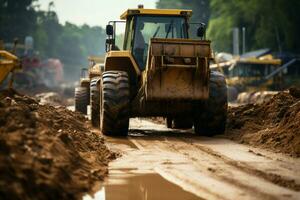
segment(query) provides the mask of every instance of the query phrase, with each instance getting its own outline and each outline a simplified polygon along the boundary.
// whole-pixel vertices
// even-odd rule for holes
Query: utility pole
[[[234,29],[233,27],[233,55],[238,56],[240,54],[239,51],[239,28],[235,27]]]
[[[242,49],[242,53],[245,54],[246,52],[246,29],[244,26],[242,29],[242,38],[243,36],[242,41],[243,39],[242,43],[243,41],[242,46],[243,44]]]

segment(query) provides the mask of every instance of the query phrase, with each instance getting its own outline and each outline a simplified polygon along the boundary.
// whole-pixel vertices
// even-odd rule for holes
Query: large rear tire
[[[75,90],[75,111],[81,112],[82,113],[86,115],[87,113],[87,107],[89,103],[89,92],[88,88],[84,87],[76,87]]]
[[[103,134],[111,136],[125,136],[128,134],[129,120],[129,95],[130,91],[128,77],[127,73],[122,71],[108,71],[103,73],[101,81],[100,104],[100,128]]]
[[[99,84],[100,80],[99,81],[100,77],[96,77],[92,79],[90,85],[90,95],[91,113],[91,120],[92,126],[97,127],[99,127],[100,121],[100,88]]]
[[[225,130],[227,117],[227,110],[228,106],[227,99],[227,90],[225,78],[221,73],[212,71],[210,75],[209,92],[209,97],[208,101],[204,103],[203,109],[197,109],[201,112],[195,114],[194,125],[195,133],[207,136],[213,136],[217,134],[223,134]]]
[[[175,118],[173,122],[173,128],[178,129],[191,129],[193,126],[193,120],[187,117],[181,117],[179,118]]]

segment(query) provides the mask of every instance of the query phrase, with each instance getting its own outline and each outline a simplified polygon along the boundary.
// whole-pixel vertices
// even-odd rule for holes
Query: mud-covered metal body
[[[161,116],[180,115],[193,116],[193,106],[194,102],[208,99],[209,95],[209,62],[211,54],[209,41],[204,41],[185,39],[164,39],[156,38],[151,40],[150,47],[148,53],[147,64],[146,68],[142,73],[142,78],[139,93],[134,99],[131,106],[132,107],[131,116]]]
[[[107,44],[107,52],[104,64],[104,72],[102,73],[99,90],[100,98],[100,128],[103,133],[107,135],[126,135],[128,131],[129,118],[138,117],[154,117],[158,116],[168,118],[169,123],[173,121],[177,121],[177,127],[186,128],[192,128],[193,124],[197,133],[208,129],[210,132],[219,131],[224,132],[227,108],[226,83],[222,75],[209,72],[209,63],[212,58],[210,42],[200,35],[199,40],[188,39],[188,21],[191,15],[191,10],[164,10],[142,9],[133,9],[125,12],[120,18],[126,20],[126,30],[124,38],[124,48],[116,51],[114,26],[109,24],[106,30],[108,35]],[[142,52],[136,51],[141,49],[135,48],[137,40],[144,40],[150,37],[141,48]],[[148,28],[155,25],[154,31],[147,35],[147,30],[141,31],[145,25]],[[159,30],[164,30],[159,38],[158,35]],[[139,38],[141,34],[144,34],[144,39]],[[204,120],[205,113],[210,115]],[[166,23],[159,27],[158,23]],[[219,119],[215,120],[213,119],[221,115]],[[213,123],[208,123],[209,119]],[[203,120],[206,124],[201,124]],[[212,80],[210,76],[214,76]]]
[[[143,87],[145,87],[146,97],[147,100],[199,100],[208,98],[209,63],[211,53],[210,50],[210,42],[185,39],[162,39],[156,38],[151,40],[146,69],[143,73]]]

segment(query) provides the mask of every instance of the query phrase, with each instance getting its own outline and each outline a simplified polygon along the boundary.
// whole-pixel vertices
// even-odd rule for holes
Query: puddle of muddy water
[[[134,156],[144,156],[144,154],[134,154],[134,152],[139,152],[138,147],[130,139],[130,137],[144,137],[148,129],[140,131],[135,129],[130,131],[129,138],[119,138],[105,137],[108,147],[112,150],[118,152],[123,152],[124,155],[110,164],[109,175],[101,186],[97,186],[93,191],[98,191],[90,195],[83,196],[83,200],[198,200],[200,198],[191,193],[184,190],[179,186],[168,181],[154,171],[153,167],[143,161],[138,161],[134,164],[135,160]],[[128,156],[128,151],[133,153]],[[154,128],[149,125],[149,129]]]
[[[159,199],[168,200],[195,200],[200,198],[190,193],[185,191],[178,186],[169,182],[157,174],[126,175],[122,173],[117,175],[117,173],[110,175],[98,192],[96,192],[93,196],[87,195],[82,200],[161,200]]]

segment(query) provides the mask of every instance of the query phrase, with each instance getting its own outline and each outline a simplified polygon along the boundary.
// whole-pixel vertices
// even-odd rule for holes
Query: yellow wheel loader
[[[129,119],[136,117],[163,117],[167,119],[167,126],[175,128],[194,128],[195,133],[210,136],[223,133],[225,129],[227,110],[227,95],[226,84],[224,76],[217,72],[210,72],[209,63],[212,57],[210,41],[205,40],[205,26],[200,22],[197,31],[198,40],[189,39],[189,20],[192,14],[192,10],[179,10],[145,9],[141,7],[137,9],[129,9],[121,15],[121,21],[111,21],[106,27],[107,38],[106,43],[106,53],[103,71],[99,80],[99,96],[100,128],[103,134],[113,136],[119,135],[124,136],[128,135]],[[118,23],[126,23],[126,28],[123,46],[116,46],[115,41],[117,33],[116,28]]]
[[[99,117],[100,112],[99,111],[99,81],[101,74],[103,70],[103,58],[101,57],[91,56],[88,58],[89,64],[88,68],[83,68],[81,71],[81,75],[80,82],[79,86],[75,88],[75,110],[80,112],[84,114],[87,114],[87,106],[91,104],[91,119],[93,126],[98,127],[100,118]]]
[[[4,46],[3,41],[0,40],[0,85],[4,82],[7,77],[11,74],[11,78],[9,82],[9,87],[12,88],[13,84],[14,71],[20,69],[21,69],[21,63],[18,57],[13,54],[9,52],[4,50]],[[14,50],[17,44],[17,41],[15,41],[14,48]]]

